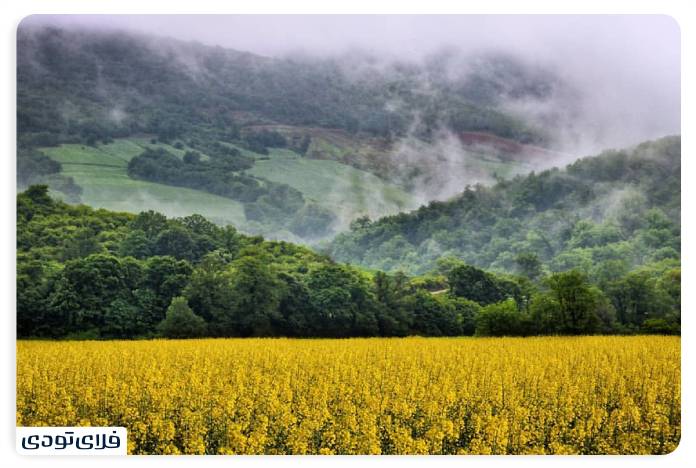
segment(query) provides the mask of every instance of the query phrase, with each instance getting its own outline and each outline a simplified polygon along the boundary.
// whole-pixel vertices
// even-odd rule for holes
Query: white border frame
[[[16,29],[21,19],[31,14],[199,14],[284,13],[425,14],[663,14],[671,16],[680,24],[682,36],[682,83],[696,83],[694,71],[696,22],[696,15],[690,15],[689,3],[676,0],[616,2],[611,5],[601,0],[570,1],[528,0],[523,3],[512,0],[490,0],[467,6],[444,0],[385,2],[379,5],[373,0],[335,0],[331,2],[316,0],[258,0],[245,5],[213,0],[180,1],[176,0],[129,0],[92,2],[57,0],[24,0],[20,2],[3,2],[0,18],[3,60],[0,76],[4,106],[0,112],[0,129],[4,151],[0,157],[3,223],[0,268],[3,278],[0,284],[4,307],[2,311],[3,336],[1,365],[0,452],[11,466],[34,466],[48,462],[53,466],[93,466],[93,457],[33,458],[18,456],[14,448],[15,426],[15,312],[16,296],[15,279],[16,113]],[[688,366],[694,353],[692,308],[696,305],[693,290],[684,287],[682,302],[683,306],[682,365],[682,438],[680,446],[674,453],[664,456],[595,456],[591,458],[570,456],[511,456],[489,457],[481,456],[424,458],[420,456],[361,457],[269,457],[142,457],[104,458],[99,462],[108,465],[127,463],[131,467],[165,463],[179,466],[196,464],[251,466],[316,466],[328,464],[338,467],[354,465],[413,467],[428,463],[436,463],[442,466],[506,466],[525,467],[569,465],[578,466],[589,462],[596,466],[684,466],[696,459],[695,405],[692,397],[695,385],[693,366]],[[683,181],[695,175],[693,158],[693,91],[682,85],[682,145]],[[687,240],[682,249],[683,284],[690,285],[695,278],[692,267],[696,243],[693,234],[694,221],[689,212],[683,212],[682,234]],[[695,200],[693,186],[682,184],[682,205],[689,208]]]

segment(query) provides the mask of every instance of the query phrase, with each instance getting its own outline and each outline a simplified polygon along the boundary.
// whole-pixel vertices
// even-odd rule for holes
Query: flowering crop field
[[[435,338],[315,340],[275,339],[230,339],[79,342],[19,341],[17,345],[17,426],[125,426],[128,430],[128,452],[134,454],[573,454],[661,454],[675,450],[680,438],[680,341],[679,337],[636,336],[632,337]]]

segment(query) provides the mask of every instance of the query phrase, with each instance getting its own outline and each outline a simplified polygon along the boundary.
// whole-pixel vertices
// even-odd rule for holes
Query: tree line
[[[253,166],[253,158],[242,156],[238,150],[227,147],[225,152],[211,153],[205,161],[198,151],[187,151],[181,159],[162,148],[148,149],[129,161],[127,172],[130,177],[165,184],[195,189],[243,202],[246,219],[277,228],[286,228],[297,235],[308,237],[322,237],[330,234],[336,219],[333,213],[318,205],[307,202],[301,192],[287,185],[247,175],[243,171]]]
[[[134,215],[71,205],[49,198],[46,186],[32,186],[17,197],[17,320],[19,337],[74,338],[103,338],[277,336],[303,337],[513,335],[619,333],[680,333],[680,272],[678,264],[666,262],[657,269],[632,271],[619,280],[600,287],[577,269],[532,277],[488,272],[451,257],[443,257],[432,272],[418,276],[369,270],[335,262],[331,258],[301,246],[241,234],[230,226],[220,227],[197,215],[172,219],[151,211]]]
[[[580,159],[563,169],[552,169],[515,177],[490,186],[463,186],[461,194],[448,201],[434,201],[410,213],[400,213],[373,221],[368,218],[355,219],[350,231],[338,234],[326,249],[335,260],[364,265],[374,269],[422,274],[433,269],[442,256],[454,256],[482,269],[533,275],[546,274],[576,269],[588,275],[596,285],[617,280],[637,267],[666,261],[679,262],[681,243],[680,223],[681,209],[681,143],[679,135],[645,143],[626,150],[609,150],[597,156]],[[527,271],[533,264],[538,267],[538,271]]]

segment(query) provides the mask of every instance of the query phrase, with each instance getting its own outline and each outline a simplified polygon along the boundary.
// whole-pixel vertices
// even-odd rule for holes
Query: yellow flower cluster
[[[680,341],[678,337],[635,337],[439,338],[313,340],[271,339],[233,339],[170,341],[53,342],[21,341],[17,343],[17,426],[126,426],[131,454],[422,454],[656,454],[674,451],[680,439]]]

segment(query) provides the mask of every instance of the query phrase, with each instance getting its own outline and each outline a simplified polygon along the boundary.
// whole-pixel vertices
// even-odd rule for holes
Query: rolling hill
[[[79,144],[66,144],[55,147],[44,148],[40,151],[62,165],[61,173],[72,178],[83,190],[81,197],[83,202],[91,206],[118,211],[133,211],[136,206],[141,211],[157,210],[172,216],[185,216],[195,212],[200,213],[222,224],[243,224],[245,219],[241,204],[232,200],[194,190],[185,189],[131,179],[126,175],[126,168],[129,160],[141,153],[146,146],[164,146],[177,155],[180,151],[168,145],[151,145],[144,139],[119,139],[105,145],[88,146]]]
[[[18,187],[44,182],[66,199],[98,206],[135,211],[153,208],[174,216],[200,212],[219,223],[232,223],[250,232],[295,240],[324,238],[347,227],[351,220],[366,215],[374,218],[410,209],[435,199],[444,200],[462,191],[467,184],[488,183],[550,165],[558,155],[547,150],[554,145],[553,126],[539,127],[525,116],[509,112],[507,102],[518,99],[542,101],[563,91],[565,85],[551,72],[502,54],[490,53],[472,57],[436,53],[422,63],[382,61],[365,54],[324,58],[298,57],[269,58],[233,50],[141,34],[46,27],[20,27],[18,34]],[[187,187],[124,171],[130,160],[155,147],[181,159],[188,152],[198,153],[202,162],[227,157],[249,160],[252,167],[227,178],[257,187],[261,202],[219,196],[222,188]],[[326,219],[319,231],[297,229],[297,223],[273,222],[273,212],[285,209],[277,197],[260,195],[274,183],[304,195],[305,212],[315,210]],[[468,64],[466,73],[460,72],[462,60]]]
[[[641,144],[634,148],[607,151],[597,156],[580,159],[563,169],[553,169],[501,181],[490,187],[479,185],[467,187],[462,194],[446,202],[433,202],[409,213],[402,213],[373,221],[366,219],[353,224],[351,232],[339,234],[325,250],[337,260],[384,270],[420,273],[433,269],[440,258],[451,256],[482,268],[509,272],[542,267],[551,271],[578,269],[598,277],[611,274],[607,269],[627,270],[649,262],[680,259],[680,213],[681,139],[675,136]]]
[[[174,218],[198,213],[222,225],[231,224],[246,232],[260,233],[272,238],[299,240],[297,236],[287,231],[270,232],[263,226],[247,220],[242,203],[203,191],[133,179],[127,175],[128,162],[148,148],[162,148],[181,158],[187,149],[161,143],[154,144],[147,138],[117,139],[110,143],[91,146],[79,144],[62,144],[58,146],[41,148],[40,152],[61,164],[61,174],[70,177],[83,189],[80,200],[91,206],[118,211],[133,211],[156,210]],[[336,230],[344,230],[356,214],[378,217],[416,207],[412,196],[398,186],[389,183],[370,173],[336,161],[307,159],[287,149],[273,149],[265,156],[246,151],[257,159],[249,173],[260,178],[288,185],[298,190],[310,201],[330,210],[338,215]]]

